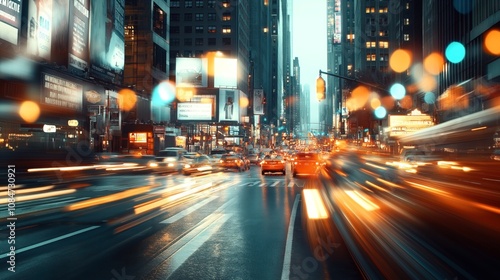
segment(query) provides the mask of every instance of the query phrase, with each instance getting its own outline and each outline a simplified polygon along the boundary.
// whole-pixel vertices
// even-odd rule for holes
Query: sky
[[[291,29],[292,37],[292,60],[297,57],[299,62],[302,86],[309,84],[311,95],[311,124],[318,123],[318,115],[312,112],[318,112],[317,107],[319,103],[316,97],[316,80],[319,75],[319,70],[327,71],[327,47],[326,18],[326,0],[294,0],[289,2],[292,4],[292,25]]]

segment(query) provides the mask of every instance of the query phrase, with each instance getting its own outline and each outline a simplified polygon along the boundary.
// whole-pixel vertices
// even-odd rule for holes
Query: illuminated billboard
[[[214,87],[218,87],[235,88],[237,87],[237,59],[214,57]]]
[[[211,121],[213,116],[212,109],[212,105],[213,104],[209,103],[185,102],[187,103],[177,103],[177,119],[180,121],[190,121],[188,120],[197,121]]]
[[[405,135],[429,127],[434,126],[434,121],[430,115],[422,114],[419,110],[415,109],[408,115],[389,115],[389,132],[391,137],[397,136],[396,137]]]
[[[125,58],[124,51],[124,4],[125,0],[110,0],[106,1],[96,0],[91,0],[90,5],[90,60],[91,65],[90,70],[91,74],[97,78],[115,84],[121,84],[123,74]]]
[[[256,115],[263,115],[264,113],[264,93],[263,89],[256,89],[254,90],[253,99],[253,113]]]
[[[341,5],[340,0],[335,0],[334,9],[334,25],[333,40],[333,44],[340,44],[341,42],[341,38],[342,34],[341,29],[342,24],[341,19]]]
[[[70,27],[68,33],[69,40],[68,57],[68,70],[77,70],[77,72],[82,73],[86,70],[88,71],[89,62],[88,41],[89,34],[90,0],[73,0],[73,5],[70,6],[69,23],[68,21]]]
[[[176,58],[176,87],[207,87],[207,58]]]
[[[0,1],[0,38],[12,44],[18,45],[19,29],[21,25],[22,0],[12,0],[10,1]]]
[[[230,121],[239,122],[240,118],[240,108],[239,104],[240,90],[219,89],[219,100],[218,104],[219,112],[219,122]]]
[[[30,0],[28,8],[28,23],[27,50],[28,54],[34,56],[49,60],[51,57],[51,47],[52,27],[53,23],[52,16],[52,12],[53,0]]]

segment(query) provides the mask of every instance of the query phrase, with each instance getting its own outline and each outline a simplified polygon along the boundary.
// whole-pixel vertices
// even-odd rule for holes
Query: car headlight
[[[189,165],[191,164],[187,164],[183,167],[188,168],[192,167]]]
[[[151,162],[153,163],[149,163],[149,167],[156,167],[159,165],[155,162]]]

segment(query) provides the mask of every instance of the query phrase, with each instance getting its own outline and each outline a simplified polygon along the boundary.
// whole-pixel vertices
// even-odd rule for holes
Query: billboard
[[[0,38],[12,44],[18,45],[19,29],[21,25],[22,0],[12,0],[10,1],[0,1]]]
[[[73,0],[70,10],[69,19],[69,33],[68,65],[68,69],[75,71],[78,73],[83,73],[86,69],[88,72],[89,61],[88,42],[89,32],[90,0]]]
[[[219,91],[219,122],[230,121],[239,122],[240,118],[239,95],[240,94],[239,90],[221,89]]]
[[[256,89],[254,90],[253,99],[253,111],[254,115],[263,115],[264,113],[264,94],[263,89]]]
[[[90,61],[91,65],[90,69],[90,73],[98,79],[115,84],[122,84],[125,57],[124,53],[125,49],[124,44],[124,4],[125,0],[110,0],[106,1],[96,0],[91,0],[90,5],[90,43]]]
[[[335,0],[334,9],[334,25],[333,40],[333,44],[340,44],[341,42],[342,31],[341,28],[342,25],[341,20],[341,5],[340,0]]]
[[[52,18],[52,12],[53,0],[30,0],[28,8],[28,22],[27,51],[28,54],[34,56],[48,60],[50,60],[51,48],[52,26],[53,25]]]
[[[222,87],[231,88],[237,88],[237,59],[214,57],[214,87],[218,88]]]
[[[50,105],[64,109],[82,112],[83,96],[83,87],[82,85],[60,77],[54,76],[43,72],[43,84],[41,100],[41,104]]]
[[[177,103],[177,119],[180,121],[211,121],[213,115],[212,108],[212,103],[187,102],[183,103]]]
[[[207,82],[208,64],[206,58],[176,58],[176,87],[207,87]]]

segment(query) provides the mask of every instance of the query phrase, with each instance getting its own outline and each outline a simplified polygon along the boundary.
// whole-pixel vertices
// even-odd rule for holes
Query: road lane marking
[[[288,187],[292,188],[294,185],[293,181],[292,183],[291,181],[288,185]]]
[[[168,218],[161,222],[160,223],[166,224],[170,224],[175,222],[181,219],[191,213],[195,211],[218,197],[214,196],[211,197],[206,199],[172,216]]]
[[[281,280],[286,280],[290,279],[290,271],[291,264],[292,246],[293,240],[294,224],[295,222],[298,205],[300,198],[300,194],[297,194],[294,203],[290,219],[289,224],[286,242],[286,243],[283,266]]]
[[[101,226],[92,226],[87,228],[86,228],[67,234],[54,238],[45,241],[32,245],[16,250],[16,254],[24,252],[33,249],[49,244],[55,242],[74,236],[88,231],[93,230],[100,227]],[[8,253],[3,253],[0,255],[0,259],[6,258],[8,257]]]
[[[262,183],[258,186],[261,187],[267,186],[266,185],[266,183]]]
[[[275,187],[280,183],[280,182],[281,181],[276,181],[275,183],[270,186]]]

